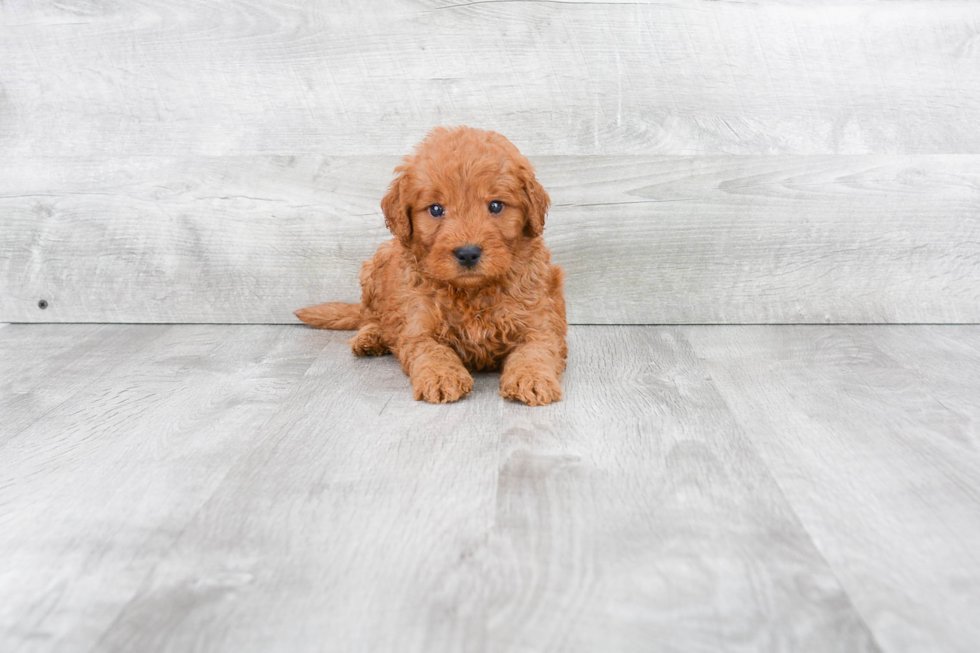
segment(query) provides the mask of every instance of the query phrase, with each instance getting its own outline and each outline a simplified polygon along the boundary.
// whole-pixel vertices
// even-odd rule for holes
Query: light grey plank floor
[[[86,387],[41,416],[33,424],[7,437],[7,413],[0,448],[0,594],[0,650],[90,650],[200,507],[260,432],[256,427],[298,380],[315,355],[307,340],[313,336],[271,327],[167,327],[161,336],[157,327],[139,328],[144,334],[158,336],[136,355],[119,346],[120,361],[104,360],[89,367]],[[26,327],[10,326],[0,336],[0,360],[9,360],[24,346],[20,337]],[[56,330],[37,329],[37,352],[43,352],[45,336],[68,336],[86,329],[80,325],[65,325]],[[101,330],[106,346],[120,345],[131,326],[105,326]],[[26,393],[44,397],[44,386]]]
[[[474,394],[456,405],[432,406],[412,401],[408,382],[392,358],[355,359],[344,344],[348,334],[285,326],[151,326],[13,325],[0,331],[0,646],[5,651],[973,651],[980,641],[972,616],[980,608],[979,407],[980,327],[573,327],[565,402],[537,410],[505,402],[496,395],[496,374],[478,375]],[[36,352],[38,369],[27,364],[27,349]]]
[[[0,443],[15,436],[22,430],[91,384],[94,378],[93,373],[107,374],[134,355],[160,335],[167,326],[131,326],[75,325],[44,325],[15,325],[4,332],[2,370],[0,378],[0,414],[4,415]]]
[[[502,577],[490,616],[492,650],[633,651],[751,650],[876,651],[872,637],[760,459],[686,343],[673,330],[648,328],[594,328],[573,331],[574,358],[566,383],[568,401],[545,412],[509,410],[503,426],[496,529],[491,533],[491,563]]]
[[[867,327],[785,327],[685,328],[734,415],[744,425],[776,479],[880,643],[889,651],[978,651],[980,645],[980,489],[980,327],[935,326]]]

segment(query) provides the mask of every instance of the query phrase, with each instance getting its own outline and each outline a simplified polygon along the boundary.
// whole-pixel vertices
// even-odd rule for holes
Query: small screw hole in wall
[[[47,308],[48,304],[47,300],[41,299],[38,303],[38,307],[43,310]]]

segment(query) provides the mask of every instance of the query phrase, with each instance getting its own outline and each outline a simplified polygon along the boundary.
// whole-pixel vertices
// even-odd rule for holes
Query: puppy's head
[[[500,134],[464,127],[435,129],[395,171],[397,175],[381,203],[387,226],[403,245],[414,252],[424,275],[460,287],[477,287],[491,283],[505,275],[519,257],[523,240],[541,236],[550,199],[535,177],[532,166],[513,144]]]

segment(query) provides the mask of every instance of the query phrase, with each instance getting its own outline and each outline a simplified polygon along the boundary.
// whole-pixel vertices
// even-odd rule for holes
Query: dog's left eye
[[[494,214],[498,214],[502,212],[504,205],[501,201],[497,200],[493,200],[495,201],[491,201],[488,208],[489,208],[490,213]]]

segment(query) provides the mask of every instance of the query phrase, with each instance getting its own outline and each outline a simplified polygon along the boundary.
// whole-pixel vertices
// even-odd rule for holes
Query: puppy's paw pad
[[[502,375],[500,387],[500,395],[505,398],[519,401],[530,406],[541,406],[562,400],[562,392],[559,380],[555,376],[544,374],[535,374],[529,371],[524,370]]]
[[[445,403],[454,402],[465,396],[472,390],[473,380],[470,374],[464,370],[446,369],[433,369],[418,373],[412,376],[413,393],[416,400],[423,400],[430,403]]]
[[[354,354],[360,356],[380,356],[388,353],[389,349],[383,340],[379,329],[366,330],[362,329],[348,342]]]

